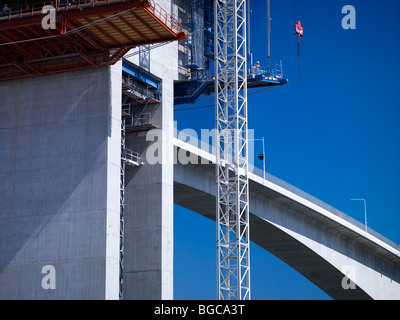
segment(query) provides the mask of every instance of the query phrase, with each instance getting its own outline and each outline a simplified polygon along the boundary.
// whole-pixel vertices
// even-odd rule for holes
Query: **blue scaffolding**
[[[203,94],[209,95],[214,92],[214,22],[214,0],[202,0],[198,1],[192,0],[183,0],[183,4],[186,12],[186,20],[182,23],[188,30],[188,37],[184,45],[189,53],[185,67],[188,68],[190,75],[188,81],[176,81],[174,87],[174,105],[193,103]],[[267,67],[261,67],[258,63],[252,64],[251,57],[251,52],[247,62],[248,88],[258,88],[285,85],[289,81],[283,77],[283,69],[282,64],[274,64],[269,60]]]
[[[122,120],[125,126],[125,132],[132,132],[147,131],[157,127],[152,120],[159,108],[161,103],[161,97],[160,84],[159,80],[150,74],[144,71],[124,60],[123,59],[122,98]]]

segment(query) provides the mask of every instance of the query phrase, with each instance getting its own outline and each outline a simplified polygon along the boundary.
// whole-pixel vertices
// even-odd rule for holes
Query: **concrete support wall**
[[[173,163],[173,81],[178,78],[178,43],[174,42],[150,51],[141,49],[141,53],[129,59],[133,63],[149,72],[160,79],[162,98],[160,107],[151,120],[159,129],[154,129],[149,132],[131,134],[127,134],[126,141],[127,148],[140,152],[143,165],[138,168],[127,168],[125,195],[125,244],[124,267],[124,299],[173,299]],[[174,7],[171,1],[165,0],[156,2],[168,12],[172,13]]]
[[[29,79],[23,79],[0,83],[0,213],[0,299],[118,299],[119,281],[120,147],[121,89],[121,62],[111,67],[65,73]],[[142,47],[139,55],[132,57],[131,61],[160,79],[162,94],[161,106],[151,121],[159,128],[148,133],[126,135],[126,148],[142,152],[143,167],[135,168],[127,167],[126,177],[125,210],[124,299],[173,299],[173,82],[178,79],[178,43],[174,42],[150,51]],[[49,265],[54,267],[56,289],[43,289],[42,281],[47,275],[42,273],[42,268]],[[156,3],[176,17],[179,8],[170,0],[161,0]],[[154,156],[149,160],[145,153],[150,153]]]
[[[0,299],[118,299],[119,245],[120,118],[121,110],[121,62],[112,67],[65,73],[28,79],[0,82],[0,293]],[[42,268],[48,265],[54,266],[55,278],[49,278],[53,273],[42,273]],[[42,285],[43,277],[45,286],[55,281],[55,289],[44,289]]]
[[[142,158],[143,166],[139,168],[128,168],[126,176],[125,201],[125,229],[124,280],[124,299],[173,299],[173,175],[172,165],[149,163],[146,158]],[[167,141],[157,141],[161,136],[161,130],[156,130],[147,134],[142,134],[134,136],[128,136],[127,141],[128,148],[133,146],[142,152],[146,153],[157,148],[159,153],[166,152]],[[150,143],[146,141],[146,137],[155,138],[156,142]]]
[[[151,121],[160,129],[154,129],[148,132],[137,134],[128,134],[126,140],[127,148],[140,152],[143,165],[138,168],[127,168],[125,195],[125,244],[124,267],[124,299],[173,299],[173,293],[173,144],[173,85],[174,69],[170,66],[176,64],[177,45],[173,43],[162,48],[164,53],[151,51],[152,57],[150,67],[152,73],[160,78],[162,90],[162,99],[161,106]]]

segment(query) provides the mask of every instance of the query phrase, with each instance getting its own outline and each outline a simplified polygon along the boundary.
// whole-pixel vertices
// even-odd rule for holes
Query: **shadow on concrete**
[[[109,109],[109,85],[108,68],[83,72],[71,72],[38,78],[9,81],[0,83],[0,94],[3,102],[0,107],[0,146],[1,150],[0,167],[0,299],[83,299],[104,298],[104,264],[106,208],[107,204],[107,141]],[[56,272],[56,290],[44,290],[41,285],[44,275],[41,271],[44,265],[54,265]]]

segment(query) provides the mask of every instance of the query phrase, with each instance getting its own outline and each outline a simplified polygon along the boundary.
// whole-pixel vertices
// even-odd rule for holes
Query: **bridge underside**
[[[333,298],[341,300],[358,299],[399,299],[400,263],[398,257],[388,254],[379,248],[372,245],[370,241],[357,236],[352,232],[307,207],[285,197],[277,192],[250,180],[250,234],[251,240],[289,265],[308,279]],[[178,165],[174,168],[174,203],[191,210],[215,221],[215,191],[214,165]],[[341,284],[345,275],[341,272],[345,266],[355,267],[356,276],[353,280],[356,285],[355,289],[344,289]]]
[[[292,267],[315,284],[334,299],[357,299],[355,300],[373,299],[357,286],[355,290],[345,290],[340,286],[344,275],[320,256],[296,240],[267,220],[260,218],[251,213],[250,218],[250,240],[255,243]],[[202,191],[187,186],[176,182],[174,184],[174,203],[191,210],[215,221],[215,197]]]

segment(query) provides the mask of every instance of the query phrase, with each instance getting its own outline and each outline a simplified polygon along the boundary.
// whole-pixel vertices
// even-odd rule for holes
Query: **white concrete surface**
[[[0,241],[0,299],[118,299],[119,201],[119,195],[114,195],[119,189],[119,152],[115,153],[120,146],[121,80],[121,64],[115,66],[83,71],[77,71],[42,77],[9,81],[0,83]],[[42,279],[47,275],[40,272],[45,265],[54,265],[56,289],[42,289]]]
[[[300,196],[251,172],[249,176],[251,221],[250,226],[251,240],[283,260],[310,280],[335,299],[400,299],[400,251],[336,215]],[[177,163],[174,173],[175,189],[175,203],[215,220],[215,169],[213,164],[215,156],[175,138],[174,143],[177,149],[186,150],[199,157],[198,163],[210,162],[210,164],[192,164],[184,165]],[[357,285],[354,289],[344,289],[342,284],[346,275]]]
[[[128,60],[160,79],[162,95],[161,106],[153,117],[151,122],[161,129],[153,132],[155,136],[154,141],[146,141],[146,133],[128,134],[126,140],[127,148],[134,150],[143,154],[161,137],[162,142],[158,151],[161,155],[162,161],[150,165],[146,158],[141,158],[144,163],[140,168],[128,168],[126,173],[125,206],[125,247],[124,270],[124,299],[173,299],[173,157],[173,81],[178,78],[178,43],[174,42],[133,57]],[[156,2],[171,14],[173,6],[171,1],[164,0]]]

